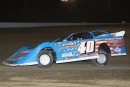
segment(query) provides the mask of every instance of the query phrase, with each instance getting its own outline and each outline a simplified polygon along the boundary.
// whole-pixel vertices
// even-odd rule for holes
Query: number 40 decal
[[[86,42],[81,42],[80,47],[79,45],[78,52],[81,53],[86,53],[93,52],[95,47],[94,46],[94,41],[84,41]]]

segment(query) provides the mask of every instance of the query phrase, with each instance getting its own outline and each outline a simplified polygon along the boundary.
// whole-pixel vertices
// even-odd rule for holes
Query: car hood
[[[12,60],[15,61],[13,60],[18,60],[22,58],[32,51],[34,48],[28,48],[26,49],[21,51],[13,55],[12,55],[7,59]]]

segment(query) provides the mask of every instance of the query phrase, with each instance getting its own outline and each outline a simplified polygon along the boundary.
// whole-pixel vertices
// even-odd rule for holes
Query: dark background
[[[60,0],[0,0],[0,22],[78,22],[97,23],[120,23],[123,21],[127,22],[128,24],[130,21],[130,0],[69,0],[66,2],[64,2]]]

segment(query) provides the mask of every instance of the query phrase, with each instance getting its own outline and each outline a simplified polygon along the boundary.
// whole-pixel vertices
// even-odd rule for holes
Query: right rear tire
[[[99,52],[99,58],[93,59],[92,58],[91,63],[95,66],[105,66],[106,65],[108,61],[108,57],[107,53],[103,50],[102,50],[100,51]]]

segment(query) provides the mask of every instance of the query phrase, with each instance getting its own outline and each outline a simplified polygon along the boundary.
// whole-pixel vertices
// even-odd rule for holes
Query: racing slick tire
[[[108,61],[108,57],[107,53],[103,50],[100,50],[99,53],[99,58],[93,59],[91,59],[91,63],[95,66],[105,66],[106,65]]]
[[[38,66],[41,68],[48,68],[52,66],[53,62],[53,56],[51,52],[49,51],[45,51],[43,50],[39,53],[38,58]]]

